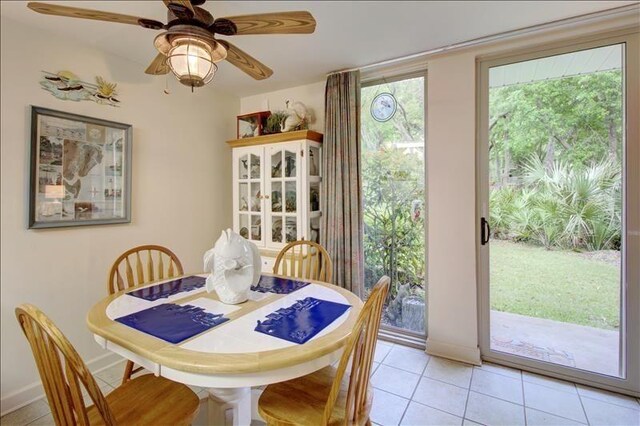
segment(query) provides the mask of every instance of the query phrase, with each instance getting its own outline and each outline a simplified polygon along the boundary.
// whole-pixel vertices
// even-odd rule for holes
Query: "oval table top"
[[[251,292],[250,300],[238,305],[227,305],[220,302],[215,292],[207,293],[204,287],[193,291],[181,293],[151,302],[131,296],[126,293],[163,282],[171,281],[181,277],[172,277],[123,290],[105,298],[92,307],[87,316],[87,325],[99,341],[110,342],[135,355],[129,358],[142,358],[165,368],[189,374],[204,375],[224,375],[263,373],[273,370],[285,369],[298,364],[303,364],[339,351],[346,342],[363,304],[359,298],[347,290],[330,284],[294,278],[288,278],[312,283],[289,294],[279,294]],[[222,313],[230,320],[176,345],[115,321],[116,318],[167,302],[199,306],[216,313]],[[277,309],[290,306],[306,296],[352,305],[349,309],[331,324],[304,344],[298,344],[254,331],[257,320],[262,320]],[[195,275],[206,277],[208,274],[187,274],[182,277]],[[268,277],[273,274],[262,273]]]

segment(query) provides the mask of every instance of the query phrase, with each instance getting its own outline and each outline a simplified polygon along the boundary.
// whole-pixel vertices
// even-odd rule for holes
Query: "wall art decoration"
[[[120,102],[116,88],[117,84],[108,82],[98,75],[95,79],[96,84],[80,80],[75,74],[69,71],[62,71],[54,73],[43,71],[43,80],[39,82],[43,89],[49,91],[52,95],[61,100],[80,101],[92,101],[102,105],[107,105],[117,107]]]
[[[45,228],[130,222],[131,190],[131,159],[132,125],[124,124],[32,106],[31,111],[31,152],[29,208],[29,228]]]

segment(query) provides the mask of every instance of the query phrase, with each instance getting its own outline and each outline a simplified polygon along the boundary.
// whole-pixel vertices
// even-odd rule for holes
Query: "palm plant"
[[[492,214],[491,219],[498,232],[497,236],[509,236],[515,240],[535,242],[549,249],[554,247],[578,250],[583,249],[592,250],[615,249],[619,246],[621,227],[621,166],[609,159],[580,168],[571,166],[565,161],[557,160],[548,168],[538,156],[531,156],[523,167],[523,188],[502,188],[494,190],[491,198]]]

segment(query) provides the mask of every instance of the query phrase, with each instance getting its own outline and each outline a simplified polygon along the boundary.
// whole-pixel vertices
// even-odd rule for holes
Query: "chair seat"
[[[259,413],[268,425],[321,425],[324,411],[336,374],[336,368],[329,366],[305,376],[287,381],[270,385],[266,387],[259,400],[258,407]],[[373,394],[373,389],[369,386],[367,392],[367,401],[364,412],[360,413],[355,421],[345,423],[345,409],[347,392],[349,384],[349,376],[345,375],[341,384],[340,392],[336,401],[329,425],[363,425],[368,423],[369,416]]]
[[[118,424],[135,425],[187,425],[191,423],[197,414],[199,406],[199,399],[192,390],[186,386],[161,377],[156,377],[150,373],[128,381],[106,396],[107,402]],[[87,408],[90,425],[101,425],[105,424],[98,410],[94,405]]]

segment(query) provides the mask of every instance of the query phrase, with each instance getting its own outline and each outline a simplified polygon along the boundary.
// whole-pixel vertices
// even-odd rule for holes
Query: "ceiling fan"
[[[144,72],[153,75],[162,75],[173,72],[180,82],[192,88],[202,86],[210,82],[217,69],[216,63],[225,59],[256,80],[266,79],[274,73],[270,68],[226,40],[217,39],[216,35],[228,36],[270,34],[309,34],[315,31],[316,21],[308,11],[293,11],[224,17],[215,19],[208,11],[201,7],[207,0],[162,0],[168,9],[167,24],[154,20],[116,13],[36,2],[28,2],[27,7],[36,12],[44,14],[112,22],[135,25],[152,30],[167,30],[155,37],[154,44],[159,53]]]

